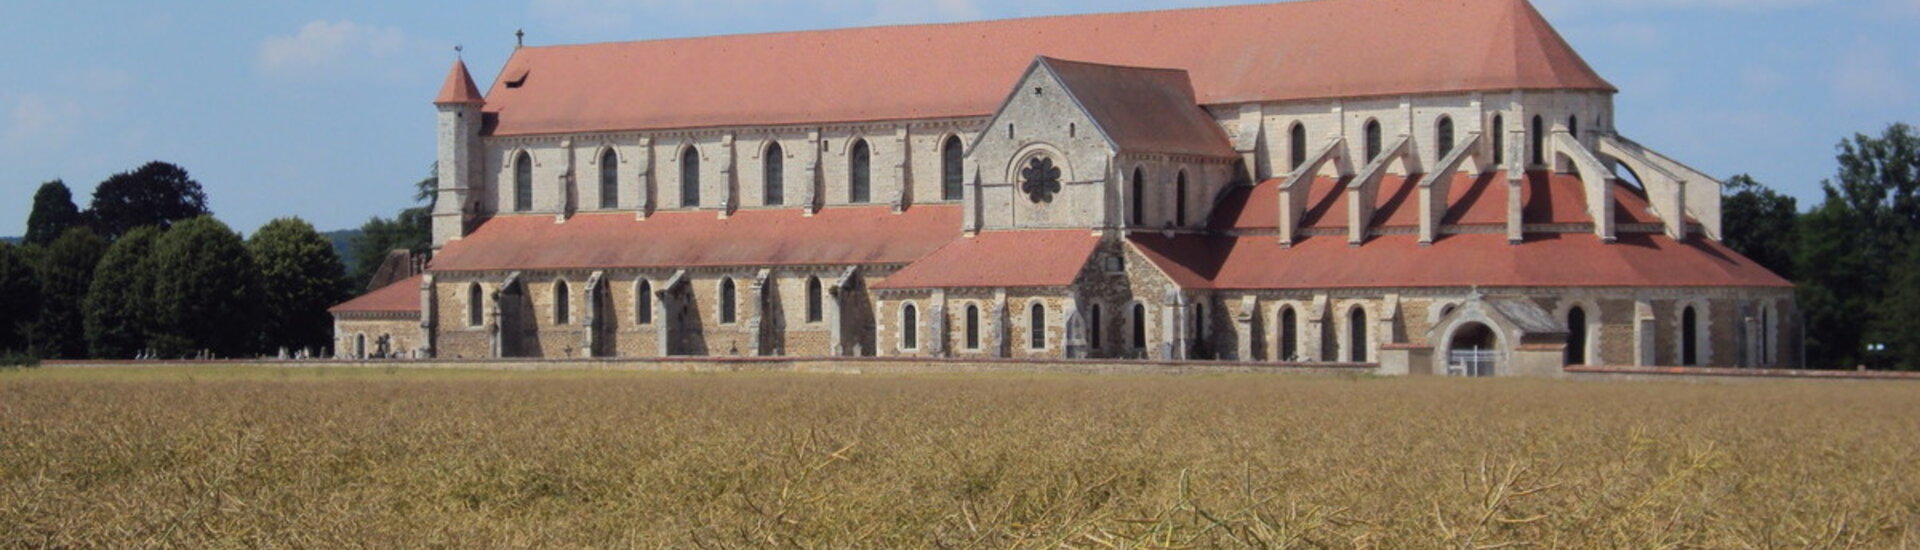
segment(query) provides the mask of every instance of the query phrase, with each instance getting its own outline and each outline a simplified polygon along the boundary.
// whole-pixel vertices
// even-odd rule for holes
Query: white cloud
[[[7,114],[5,131],[0,134],[0,143],[10,147],[47,146],[65,143],[77,134],[87,112],[77,100],[70,98],[51,98],[38,94],[20,95]]]
[[[1912,72],[1904,67],[1888,49],[1880,45],[1867,42],[1857,42],[1851,47],[1845,49],[1834,65],[1830,76],[1833,93],[1837,99],[1850,103],[1893,104],[1913,98],[1916,84],[1906,77]]]
[[[355,63],[387,61],[424,49],[426,45],[409,37],[399,29],[365,25],[346,20],[336,21],[316,20],[303,25],[296,34],[268,38],[259,45],[256,61],[259,69],[270,74],[299,75],[344,68]]]

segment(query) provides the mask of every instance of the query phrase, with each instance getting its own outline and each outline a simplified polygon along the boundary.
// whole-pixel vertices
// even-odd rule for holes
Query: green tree
[[[382,262],[390,251],[400,249],[416,252],[429,251],[432,245],[431,214],[435,197],[434,188],[437,182],[437,169],[432,169],[428,177],[415,183],[414,199],[422,204],[402,210],[393,218],[372,217],[360,227],[360,232],[352,241],[349,248],[352,259],[349,281],[356,293],[371,290],[367,287]]]
[[[1740,174],[1728,179],[1723,189],[1722,216],[1724,225],[1722,241],[1725,245],[1785,278],[1793,279],[1793,250],[1796,244],[1795,228],[1799,213],[1796,201],[1793,197],[1781,194],[1753,179],[1750,175]]]
[[[1884,295],[1872,305],[1872,318],[1867,327],[1867,342],[1886,344],[1885,353],[1868,353],[1861,361],[1877,368],[1891,367],[1903,370],[1920,370],[1920,238],[1910,242],[1894,261]]]
[[[76,227],[69,230],[48,246],[39,266],[41,306],[38,318],[34,324],[34,341],[42,356],[50,358],[83,358],[88,351],[85,337],[83,304],[97,266],[109,244],[86,227]]]
[[[40,285],[34,269],[23,250],[8,243],[0,242],[0,354],[29,351],[31,342],[29,331],[38,314],[40,307]]]
[[[131,358],[146,347],[151,324],[154,277],[150,268],[151,252],[161,233],[157,228],[148,226],[133,229],[124,235],[109,248],[99,264],[84,303],[84,327],[89,351],[94,358]]]
[[[1876,324],[1875,314],[1888,315],[1888,306],[1879,305],[1887,298],[1899,263],[1920,233],[1920,139],[1907,124],[1891,124],[1878,138],[1859,134],[1838,144],[1838,172],[1835,179],[1823,182],[1824,202],[1800,219],[1798,247],[1794,254],[1800,306],[1806,315],[1808,356],[1811,365],[1841,367],[1874,362],[1864,355],[1867,331]],[[1896,363],[1912,359],[1893,358]]]
[[[116,174],[99,184],[94,193],[89,213],[99,232],[110,239],[115,239],[136,227],[147,226],[166,228],[179,221],[212,214],[206,205],[206,196],[200,183],[190,177],[185,169],[169,163],[154,161],[129,172]]]
[[[297,218],[281,218],[269,222],[248,239],[247,246],[260,272],[264,312],[261,325],[264,352],[278,349],[323,348],[331,343],[332,319],[327,309],[345,299],[345,269],[330,242],[306,222]]]
[[[33,206],[28,218],[27,229],[23,242],[31,244],[48,245],[61,236],[69,229],[83,225],[85,218],[73,201],[70,189],[59,179],[42,184],[34,195]]]
[[[187,357],[203,350],[221,357],[241,357],[256,352],[260,329],[261,303],[257,270],[241,238],[224,224],[208,215],[179,222],[164,233],[154,245],[150,264],[154,279],[152,331],[149,343],[162,357]]]

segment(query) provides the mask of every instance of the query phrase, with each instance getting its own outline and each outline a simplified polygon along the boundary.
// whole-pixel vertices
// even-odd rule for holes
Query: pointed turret
[[[475,85],[463,61],[456,60],[435,102],[438,118],[437,193],[433,216],[433,245],[436,250],[449,241],[463,237],[478,215],[478,204],[471,195],[477,187],[480,172],[481,139],[484,99]]]
[[[484,99],[471,77],[467,68],[462,60],[456,60],[450,71],[440,92],[434,103],[438,105],[461,104],[481,105],[485,103]]]

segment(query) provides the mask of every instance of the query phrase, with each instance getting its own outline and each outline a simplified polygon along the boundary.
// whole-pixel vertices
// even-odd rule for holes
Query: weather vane
[[[456,44],[453,49],[456,53],[456,58],[463,58],[463,46]]]

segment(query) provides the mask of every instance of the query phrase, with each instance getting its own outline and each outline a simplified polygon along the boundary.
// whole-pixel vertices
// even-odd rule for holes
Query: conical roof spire
[[[480,105],[486,103],[462,60],[456,60],[439,94],[434,103],[438,105],[457,104],[465,104]]]

